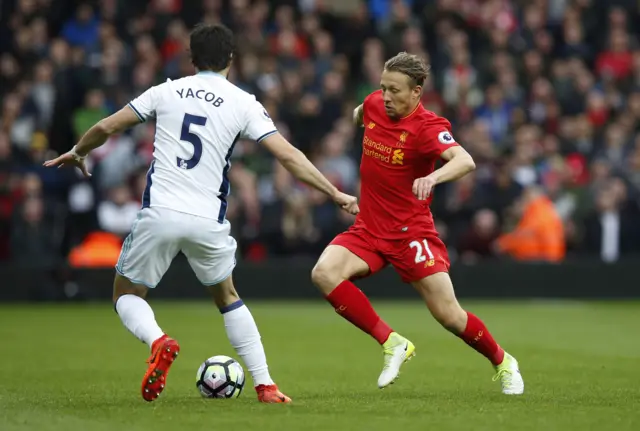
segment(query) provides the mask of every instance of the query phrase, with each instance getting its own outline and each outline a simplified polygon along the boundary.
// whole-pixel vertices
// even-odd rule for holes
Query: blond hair
[[[416,55],[405,52],[400,52],[400,53],[389,59],[385,62],[384,69],[385,71],[402,73],[410,78],[414,87],[417,86],[423,86],[426,79],[429,73],[430,68],[422,58]]]

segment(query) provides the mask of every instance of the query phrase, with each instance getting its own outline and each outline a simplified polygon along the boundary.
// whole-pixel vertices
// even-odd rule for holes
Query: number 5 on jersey
[[[426,261],[425,267],[429,266],[433,266],[435,264],[435,260],[434,256],[429,247],[427,240],[423,238],[422,244],[416,240],[412,241],[409,245],[413,250],[414,248],[416,253],[415,258],[415,263],[418,264]],[[427,256],[423,255],[426,251]]]
[[[202,126],[206,125],[207,118],[186,113],[183,120],[180,138],[180,140],[191,143],[194,147],[193,156],[187,160],[177,157],[177,166],[186,170],[192,169],[200,162],[203,147],[201,138],[190,130],[191,125]]]

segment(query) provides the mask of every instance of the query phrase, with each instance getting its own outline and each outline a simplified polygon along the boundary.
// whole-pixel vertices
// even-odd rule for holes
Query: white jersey
[[[259,141],[277,132],[275,125],[262,105],[254,96],[238,88],[221,75],[211,72],[201,72],[195,75],[154,86],[129,103],[129,107],[137,114],[141,122],[151,118],[156,118],[156,130],[154,148],[154,158],[147,175],[147,183],[142,199],[144,207],[160,207],[215,220],[224,224],[230,187],[227,174],[230,168],[230,159],[235,143],[241,138]]]

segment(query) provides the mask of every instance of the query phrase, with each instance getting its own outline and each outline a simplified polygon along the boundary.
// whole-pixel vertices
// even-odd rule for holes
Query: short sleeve
[[[247,110],[246,121],[242,134],[243,139],[250,139],[259,142],[267,137],[277,133],[277,129],[271,118],[261,103],[254,99]]]
[[[380,100],[381,96],[381,90],[377,90],[373,92],[366,96],[362,104],[363,108],[363,112],[368,112],[375,106],[376,102],[381,102],[377,104],[379,105],[377,106],[383,106],[383,102]],[[377,98],[379,100],[374,100]]]
[[[150,88],[142,94],[127,104],[135,113],[139,117],[140,122],[144,122],[151,118],[155,118],[156,114],[156,109],[159,104],[161,90],[159,85]]]
[[[453,146],[459,146],[451,132],[451,124],[446,120],[442,119],[441,121],[426,126],[423,132],[425,140],[427,144],[425,147],[427,153],[432,156],[438,157],[445,151]]]

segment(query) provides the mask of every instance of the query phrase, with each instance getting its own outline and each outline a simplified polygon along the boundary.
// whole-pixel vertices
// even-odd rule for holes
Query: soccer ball
[[[196,385],[202,396],[206,398],[236,398],[240,396],[245,383],[245,377],[243,368],[235,359],[222,355],[218,355],[210,358],[203,362],[197,372],[197,377]]]

